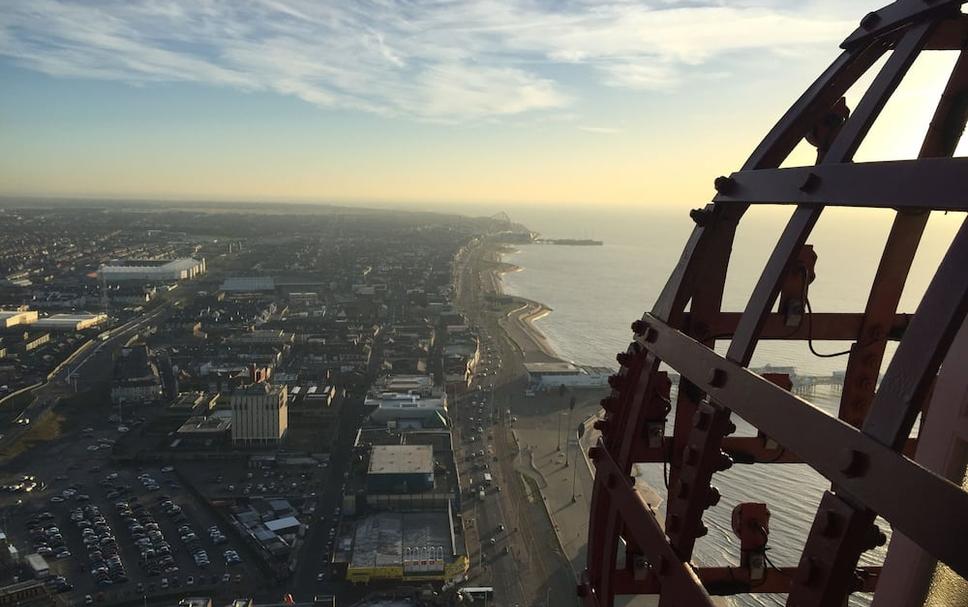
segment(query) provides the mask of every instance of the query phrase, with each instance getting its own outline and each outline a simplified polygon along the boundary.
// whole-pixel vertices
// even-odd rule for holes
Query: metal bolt
[[[806,193],[810,193],[814,191],[819,187],[821,180],[819,176],[812,172],[810,172],[799,187],[799,190]]]
[[[698,460],[698,450],[690,445],[685,448],[684,455],[684,462],[688,465],[695,465]]]
[[[643,320],[639,319],[632,322],[631,329],[634,334],[641,335],[649,325]]]
[[[652,327],[648,327],[645,331],[643,335],[644,340],[649,343],[653,343],[657,341],[658,337],[658,331]]]
[[[869,533],[867,544],[867,549],[870,550],[882,546],[886,543],[887,539],[886,535],[875,525],[873,525]]]
[[[631,356],[626,352],[620,352],[616,354],[616,360],[620,366],[628,366],[631,359]]]
[[[736,182],[732,177],[720,176],[714,180],[714,187],[719,194],[728,195],[735,190]]]
[[[708,527],[704,524],[700,522],[698,525],[696,532],[696,537],[702,537],[708,534]]]
[[[700,430],[704,430],[708,428],[710,421],[712,415],[708,412],[701,409],[696,411],[693,418],[693,425],[696,429]]]
[[[622,378],[617,374],[611,374],[608,379],[608,383],[610,387],[616,390],[620,389],[622,382]]]
[[[848,448],[843,450],[840,455],[840,471],[849,478],[862,476],[866,473],[869,462],[868,456],[862,452],[855,449]]]
[[[606,417],[595,421],[593,425],[593,428],[602,432],[602,433],[606,433],[609,427],[609,421]]]
[[[738,430],[737,429],[736,425],[732,422],[727,422],[724,433],[726,435],[730,435],[736,432]]]
[[[725,452],[721,452],[719,459],[716,465],[716,469],[719,471],[724,471],[730,469],[733,465],[733,459],[727,454]]]
[[[717,488],[711,485],[707,493],[707,507],[712,507],[718,504],[721,498],[721,494]]]
[[[705,209],[692,209],[689,213],[690,217],[698,227],[704,227],[708,225],[711,216],[710,212]]]
[[[725,370],[718,368],[713,368],[708,375],[707,381],[713,388],[722,388],[726,383],[728,377]]]
[[[860,25],[863,29],[868,30],[873,29],[879,23],[881,19],[880,15],[875,12],[870,12],[861,19]]]
[[[825,510],[823,513],[821,532],[824,536],[832,538],[839,536],[841,532],[841,516],[836,512],[832,510]]]
[[[589,448],[588,453],[590,459],[594,461],[598,459],[602,454],[602,448],[597,446],[592,446],[594,447]]]

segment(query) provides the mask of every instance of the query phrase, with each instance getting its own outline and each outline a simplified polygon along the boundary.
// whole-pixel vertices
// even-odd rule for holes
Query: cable
[[[804,299],[807,312],[808,330],[808,337],[807,341],[809,350],[814,356],[822,358],[832,358],[850,354],[853,349],[848,349],[840,352],[830,353],[821,353],[817,352],[813,345],[812,336],[812,309],[809,299],[805,293]]]

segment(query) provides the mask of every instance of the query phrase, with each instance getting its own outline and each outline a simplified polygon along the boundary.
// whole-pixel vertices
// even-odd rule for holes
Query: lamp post
[[[574,396],[572,396],[569,404],[568,421],[566,425],[566,429],[571,426],[572,420],[572,413],[574,409],[576,401]],[[571,438],[566,436],[566,447],[565,452],[566,458],[565,463],[565,467],[569,467],[568,450],[568,441]]]
[[[576,491],[577,469],[579,468],[577,455],[580,448],[580,442],[585,430],[585,423],[580,423],[577,428],[576,433],[577,437],[575,451],[575,464],[573,470],[572,504],[576,502]]]

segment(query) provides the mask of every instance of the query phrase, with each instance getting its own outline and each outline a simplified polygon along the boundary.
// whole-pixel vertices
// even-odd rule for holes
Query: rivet
[[[707,507],[712,507],[718,504],[721,498],[721,494],[717,488],[711,485],[707,493]]]
[[[645,330],[648,326],[644,320],[639,319],[632,322],[631,329],[635,335],[641,335]]]
[[[620,366],[626,367],[631,360],[631,356],[626,352],[620,352],[616,354],[616,360]]]
[[[814,191],[819,187],[821,180],[819,176],[812,172],[809,172],[799,187],[799,190],[806,193],[810,193]]]
[[[866,473],[868,466],[868,456],[859,450],[847,448],[842,451],[839,458],[840,462],[840,471],[849,478],[862,476]]]
[[[610,387],[616,390],[619,390],[622,384],[622,379],[620,375],[616,374],[613,374],[608,377],[608,383]]]
[[[733,465],[733,459],[729,455],[722,451],[719,458],[716,467],[718,471],[724,471],[730,469]]]

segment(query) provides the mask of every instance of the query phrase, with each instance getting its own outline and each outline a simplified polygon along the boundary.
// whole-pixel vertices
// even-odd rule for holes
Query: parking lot
[[[31,460],[30,473],[0,476],[0,483],[5,489],[0,498],[7,535],[21,554],[42,553],[50,568],[49,586],[74,604],[94,603],[130,597],[196,591],[202,586],[228,594],[240,593],[258,585],[262,577],[254,563],[248,562],[234,535],[179,482],[175,469],[169,466],[117,467],[108,459],[113,431],[99,431],[87,428],[78,431],[82,441],[58,441],[39,457]]]

